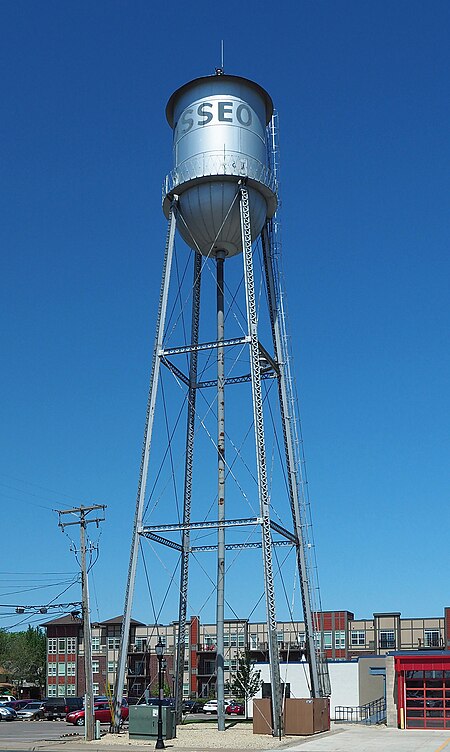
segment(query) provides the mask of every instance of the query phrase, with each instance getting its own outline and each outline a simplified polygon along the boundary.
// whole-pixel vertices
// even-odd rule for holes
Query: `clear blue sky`
[[[449,356],[450,134],[450,5],[444,1],[333,1],[152,4],[140,1],[38,2],[4,1],[0,4],[1,122],[0,156],[1,344],[0,484],[2,541],[1,604],[45,604],[67,586],[40,589],[44,572],[48,582],[65,582],[78,568],[52,509],[95,502],[109,505],[101,527],[100,557],[92,573],[92,618],[110,618],[122,610],[144,421],[148,378],[166,225],[160,206],[162,178],[171,168],[171,134],[163,113],[169,94],[191,78],[212,73],[220,61],[220,39],[225,39],[225,71],[255,80],[270,92],[280,116],[282,222],[285,269],[324,608],[353,610],[357,617],[369,617],[374,611],[399,610],[405,616],[439,616],[450,602],[444,585],[448,569],[450,409]],[[134,608],[136,618],[152,619],[143,599]],[[1,626],[20,621],[0,608]],[[73,586],[59,600],[79,600],[79,589]]]

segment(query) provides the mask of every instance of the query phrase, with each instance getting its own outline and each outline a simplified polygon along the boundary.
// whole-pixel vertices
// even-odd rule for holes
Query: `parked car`
[[[13,696],[9,694],[1,694],[0,697],[0,702],[1,704],[12,701],[16,700],[17,699]]]
[[[0,708],[0,721],[11,721],[16,719],[17,717],[16,711],[11,708],[1,705]]]
[[[15,700],[8,702],[4,703],[4,706],[7,707],[11,708],[17,712],[19,710],[34,700],[33,700],[29,698],[28,699],[20,700]]]
[[[44,715],[47,720],[60,719],[64,719],[68,713],[75,710],[82,709],[84,701],[82,697],[65,697],[47,697],[44,701]]]
[[[182,713],[198,713],[203,712],[204,703],[194,700],[184,700],[182,703]]]
[[[136,704],[140,705],[145,705],[158,706],[160,701],[158,697],[150,697],[147,699],[143,699]],[[166,697],[161,700],[161,706],[166,706],[175,707],[175,698]]]
[[[241,704],[241,703],[233,702],[229,704],[228,704],[225,710],[225,713],[229,715],[244,715],[245,709],[244,705]]]
[[[44,710],[45,706],[43,702],[39,701],[32,701],[27,704],[22,708],[17,711],[17,718],[24,720],[38,720],[44,718]]]
[[[94,703],[94,718],[102,723],[111,723],[111,712],[109,703],[101,701]],[[70,723],[79,726],[84,726],[85,722],[85,711],[84,708],[76,710],[67,714],[65,719],[67,723]],[[128,705],[126,701],[122,700],[121,716],[122,722],[128,719],[129,711]]]
[[[203,706],[203,712],[206,713],[213,713],[211,714],[217,713],[218,703],[219,702],[215,699],[206,702]],[[226,707],[225,704],[224,707]]]

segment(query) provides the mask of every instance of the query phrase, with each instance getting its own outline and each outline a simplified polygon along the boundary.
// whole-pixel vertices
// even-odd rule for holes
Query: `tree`
[[[250,652],[247,650],[239,654],[237,670],[232,676],[231,685],[231,690],[233,694],[244,699],[246,708],[248,700],[254,696],[260,687],[260,671],[254,670],[254,661],[251,660]]]
[[[45,635],[39,627],[34,628],[30,626],[26,632],[2,632],[0,640],[0,662],[13,683],[20,686],[24,681],[37,685],[42,689],[45,687],[46,663],[46,640]]]

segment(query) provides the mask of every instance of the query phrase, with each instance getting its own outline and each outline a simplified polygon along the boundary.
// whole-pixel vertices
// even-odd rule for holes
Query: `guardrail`
[[[335,706],[335,722],[357,723],[364,724],[378,724],[384,722],[386,718],[386,701],[384,697],[360,706]]]

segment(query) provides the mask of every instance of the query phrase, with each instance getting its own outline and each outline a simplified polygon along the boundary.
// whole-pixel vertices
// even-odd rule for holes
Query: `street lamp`
[[[164,749],[165,747],[163,739],[162,726],[162,700],[163,696],[162,675],[162,665],[164,650],[164,646],[160,637],[155,647],[155,651],[158,659],[158,688],[159,696],[158,711],[157,734],[156,749]]]

